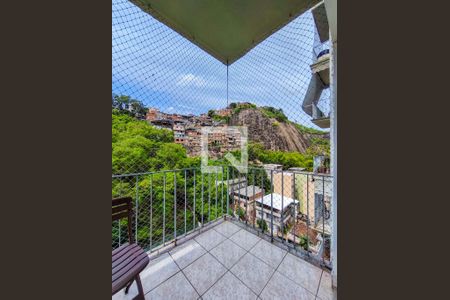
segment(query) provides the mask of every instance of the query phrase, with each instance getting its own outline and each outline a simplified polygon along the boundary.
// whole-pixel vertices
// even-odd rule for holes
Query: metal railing
[[[134,219],[133,234],[137,243],[147,251],[153,251],[172,243],[176,243],[178,239],[186,236],[221,218],[230,218],[254,229],[273,241],[275,240],[307,255],[319,258],[324,265],[330,267],[331,216],[332,176],[325,174],[320,174],[290,170],[272,170],[261,168],[248,168],[247,173],[241,173],[231,166],[222,166],[217,173],[202,173],[199,168],[190,168],[152,172],[112,175],[113,197],[131,196],[134,200]],[[125,220],[112,223],[112,248],[116,248],[128,240]]]

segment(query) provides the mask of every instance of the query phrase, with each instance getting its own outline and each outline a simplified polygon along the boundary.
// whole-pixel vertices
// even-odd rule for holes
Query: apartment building
[[[162,129],[168,129],[172,131],[173,129],[173,121],[165,119],[157,119],[149,122],[157,128]]]
[[[200,128],[194,127],[189,127],[185,129],[185,141],[184,146],[186,147],[188,155],[194,156],[199,155],[200,155],[201,151],[201,133]]]
[[[241,135],[239,131],[227,131],[226,133],[225,140],[226,146],[226,150],[231,151],[240,149],[241,143]]]
[[[222,117],[230,116],[232,111],[232,110],[228,108],[223,108],[225,109],[220,109],[215,111],[215,114]]]
[[[314,185],[314,213],[313,226],[319,230],[329,234],[331,233],[331,204],[333,193],[333,184],[332,177],[327,176],[323,176],[313,175]]]
[[[266,171],[267,175],[269,178],[270,180],[271,172],[274,171],[282,171],[283,165],[279,164],[263,164],[263,167]]]
[[[252,222],[254,221],[256,216],[255,211],[255,207],[254,203],[257,198],[261,199],[263,196],[263,190],[258,186],[252,185],[248,185],[250,186],[245,186],[241,188],[237,187],[231,190],[231,194],[234,201],[234,208],[235,210],[239,207],[246,211],[246,215],[249,221]]]
[[[166,114],[161,113],[158,109],[154,108],[149,108],[146,115],[146,120],[150,122],[157,120],[164,119],[164,115]]]
[[[289,171],[277,171],[273,173],[273,192],[299,201],[299,217],[310,222],[312,226],[322,226],[329,227],[329,214],[332,195],[332,177],[318,175],[311,173],[300,174]]]
[[[225,145],[226,141],[226,133],[222,131],[213,131],[208,134],[208,144],[211,145],[220,147]]]
[[[281,223],[284,227],[288,223],[294,214],[296,207],[299,202],[289,197],[283,196],[277,193],[272,193],[260,198],[255,198],[256,208],[256,219],[262,219],[270,226],[272,219],[271,217],[273,209],[273,229],[275,235],[281,230]]]
[[[312,174],[295,174],[295,193],[300,202],[299,213],[302,218],[309,221],[312,227],[320,227],[320,230],[326,229],[330,229],[331,224],[329,223],[330,215],[333,183],[331,177]]]
[[[295,194],[294,185],[294,174],[293,172],[285,171],[274,171],[273,174],[273,191],[278,194],[286,196],[294,199],[297,197],[298,200],[298,195],[293,195]]]
[[[174,122],[173,127],[174,137],[174,141],[175,143],[184,144],[186,139],[185,131],[185,127],[184,123],[180,122]]]

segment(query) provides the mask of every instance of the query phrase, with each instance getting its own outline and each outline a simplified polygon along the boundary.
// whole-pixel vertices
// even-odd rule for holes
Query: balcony
[[[329,240],[330,233],[323,229],[330,220],[325,211],[330,209],[326,183],[331,181],[329,175],[298,172],[249,168],[244,181],[239,179],[244,176],[228,166],[222,166],[221,172],[206,175],[196,168],[132,174],[113,175],[113,196],[133,195],[135,221],[133,225],[135,239],[147,251],[151,262],[141,274],[141,278],[146,299],[335,299],[334,291],[331,287],[329,252],[322,241]],[[262,191],[255,188],[257,196],[270,200],[273,190],[281,192],[281,202],[288,194],[296,200],[289,210],[290,217],[276,229],[274,209],[276,205],[273,201],[263,212],[269,215],[263,223],[256,211],[256,201],[252,201],[253,188],[246,188],[246,184],[263,187]],[[112,249],[119,247],[127,241],[126,224],[113,222]],[[138,293],[134,282],[128,294],[121,291],[114,295],[112,299],[131,299]],[[233,198],[234,190],[240,191],[244,190],[247,195],[241,199]],[[285,176],[292,180],[288,185]],[[235,187],[231,182],[239,183]]]
[[[317,48],[330,48],[326,42],[329,31],[323,4],[318,1],[248,1],[244,4],[232,1],[208,1],[199,6],[193,1],[144,1],[113,0],[113,80],[112,84],[113,154],[112,196],[133,198],[134,212],[132,230],[123,222],[112,222],[112,248],[116,249],[128,241],[128,233],[150,256],[150,264],[141,276],[147,298],[225,299],[332,299],[330,271],[336,284],[335,238],[332,224],[337,221],[331,212],[334,207],[333,179],[330,175],[303,171],[310,170],[315,156],[334,156],[329,133],[331,112],[330,91],[334,82],[329,67],[335,64],[332,56],[310,56]],[[248,170],[228,166],[227,152],[242,158],[243,150],[249,146]],[[205,173],[198,167],[204,162],[199,150],[208,152],[207,164],[218,167],[213,173]],[[244,128],[248,135],[244,140],[240,134],[223,134],[236,126]],[[131,299],[137,291],[134,286],[128,296],[119,292],[113,298]],[[131,104],[140,104],[132,111],[124,110]],[[208,142],[203,144],[203,128],[207,133]]]

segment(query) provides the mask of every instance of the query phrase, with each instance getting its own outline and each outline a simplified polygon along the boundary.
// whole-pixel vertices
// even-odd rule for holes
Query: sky
[[[200,114],[212,109],[224,108],[228,102],[251,102],[261,106],[271,106],[282,109],[290,120],[309,127],[318,128],[310,121],[311,117],[304,113],[301,107],[311,76],[310,65],[313,61],[313,46],[317,46],[317,35],[311,13],[307,12],[297,18],[259,44],[245,55],[228,67],[228,88],[229,94],[227,100],[227,67],[219,61],[165,25],[161,23],[126,0],[113,0],[112,11],[112,93],[120,95],[127,95],[142,101],[146,106],[155,107],[167,113]],[[324,90],[318,107],[325,113],[329,112],[329,90]]]

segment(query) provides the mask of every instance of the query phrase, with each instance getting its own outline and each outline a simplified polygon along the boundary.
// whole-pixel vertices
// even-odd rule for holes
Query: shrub
[[[292,123],[301,133],[318,134],[323,134],[327,133],[325,131],[321,131],[313,128],[307,127],[303,125],[292,122]]]
[[[288,120],[287,116],[286,116],[281,108],[279,109],[278,109],[272,107],[265,106],[261,108],[262,113],[267,116],[267,117],[276,119],[278,121],[283,122],[287,122]]]
[[[289,223],[284,226],[283,227],[283,234],[285,235],[292,229],[293,225],[292,223]]]
[[[268,230],[268,226],[265,220],[261,219],[259,219],[258,221],[257,219],[257,224],[259,227],[260,228],[261,228],[263,232],[266,232]]]
[[[308,240],[306,236],[307,235],[301,235],[300,238],[300,246],[305,250],[309,249],[308,248]]]
[[[245,212],[243,208],[241,207],[239,207],[237,211],[237,213],[238,215],[241,220],[245,220]]]

